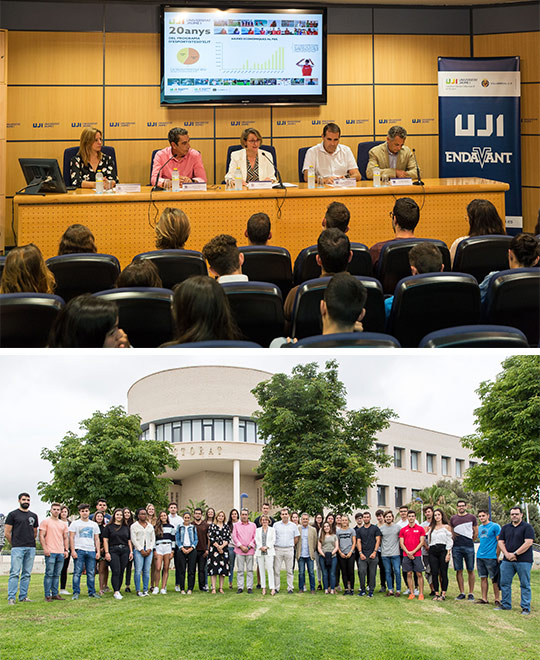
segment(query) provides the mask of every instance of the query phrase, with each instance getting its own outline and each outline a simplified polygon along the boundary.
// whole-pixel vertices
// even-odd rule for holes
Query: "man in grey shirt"
[[[387,511],[384,515],[384,524],[380,527],[381,539],[381,556],[385,571],[386,584],[388,588],[387,595],[394,595],[398,597],[401,595],[401,582],[399,534],[400,529],[398,525],[394,524],[394,517],[392,511]],[[394,593],[394,579],[396,590]]]

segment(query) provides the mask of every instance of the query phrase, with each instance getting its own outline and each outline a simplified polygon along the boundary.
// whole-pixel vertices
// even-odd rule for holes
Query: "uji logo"
[[[321,124],[321,120],[312,120],[312,125],[319,125]]]
[[[33,123],[33,128],[42,128],[44,127],[43,123]]]
[[[72,122],[71,125],[71,127],[75,128],[79,128],[82,127],[82,123],[80,122]]]
[[[458,83],[458,79],[456,78],[447,78],[445,82],[446,82],[446,85],[457,85]]]
[[[194,124],[194,122],[192,121],[188,122],[184,122],[184,126],[193,126]]]
[[[119,127],[120,125],[120,123],[118,122],[109,122],[109,126],[112,127]]]
[[[238,126],[240,125],[240,121],[231,121],[230,124],[232,126]]]
[[[283,126],[286,125],[286,121],[284,120],[279,120],[275,123],[279,126]]]
[[[147,127],[157,127],[158,125],[158,123],[156,122],[147,122]]]
[[[467,119],[467,126],[464,128],[464,115],[459,114],[455,116],[455,136],[468,136],[489,137],[493,135],[494,129],[494,116],[491,114],[485,114],[478,122],[474,114],[470,114],[466,115]],[[504,137],[504,115],[500,114],[496,117],[495,124],[495,133],[496,137]],[[480,120],[484,124],[484,128],[480,128]]]

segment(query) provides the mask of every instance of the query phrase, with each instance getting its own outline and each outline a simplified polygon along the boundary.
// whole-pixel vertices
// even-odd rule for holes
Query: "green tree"
[[[420,502],[415,499],[409,503],[409,507],[413,509],[419,518],[423,506],[424,508],[429,505],[435,508],[441,508],[449,517],[458,511],[456,506],[458,497],[454,490],[450,487],[449,483],[442,480],[420,491],[417,496],[423,501]]]
[[[175,469],[179,464],[172,451],[172,445],[164,442],[140,439],[140,418],[135,415],[127,415],[122,407],[112,407],[107,413],[95,412],[90,418],[80,422],[80,428],[85,433],[80,437],[69,431],[55,449],[42,448],[41,457],[52,464],[52,481],[38,483],[38,492],[45,501],[59,501],[65,503],[73,513],[80,502],[88,502],[92,507],[99,497],[106,497],[110,507],[126,506],[132,509],[153,501],[157,507],[166,507],[168,487],[172,481],[161,476],[167,467]]]
[[[253,391],[261,409],[256,415],[258,423],[259,435],[267,440],[257,471],[263,475],[265,493],[276,502],[287,505],[299,511],[314,513],[328,506],[347,511],[361,505],[364,500],[366,488],[374,484],[377,466],[389,465],[391,459],[376,449],[374,442],[376,433],[389,426],[389,419],[397,416],[392,410],[376,408],[346,411],[345,385],[338,379],[338,364],[334,361],[328,361],[325,370],[320,372],[316,363],[294,366],[291,377],[281,373],[276,374],[268,381],[259,384]]]
[[[540,355],[515,355],[502,362],[503,371],[492,381],[481,382],[477,392],[481,400],[481,406],[475,410],[477,432],[461,439],[463,446],[472,450],[472,456],[482,462],[468,469],[466,474],[465,485],[468,489],[491,492],[505,507],[522,500],[539,503],[540,497]]]

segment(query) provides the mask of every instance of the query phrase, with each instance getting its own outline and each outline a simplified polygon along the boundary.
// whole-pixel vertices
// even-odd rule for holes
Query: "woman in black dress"
[[[229,542],[231,538],[231,531],[229,526],[226,522],[226,517],[224,511],[219,511],[215,517],[215,522],[210,524],[208,531],[209,546],[208,563],[208,572],[211,577],[212,594],[216,594],[216,579],[219,574],[219,593],[224,593],[223,586],[225,576],[229,576]]]
[[[100,170],[103,175],[105,189],[114,187],[118,181],[116,161],[109,155],[101,151],[103,140],[101,131],[94,128],[84,128],[81,134],[79,152],[70,160],[70,180],[72,185],[78,188],[96,188],[95,180],[96,174]]]

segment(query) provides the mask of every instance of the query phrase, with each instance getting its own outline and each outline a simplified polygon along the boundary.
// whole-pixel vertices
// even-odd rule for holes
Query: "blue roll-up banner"
[[[438,62],[439,123],[439,176],[444,177],[480,177],[509,183],[510,188],[505,195],[506,227],[511,230],[522,229],[521,172],[520,126],[520,82],[519,57],[489,58],[447,58],[439,57]]]

